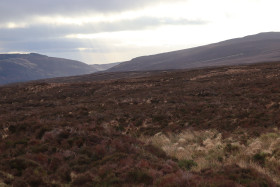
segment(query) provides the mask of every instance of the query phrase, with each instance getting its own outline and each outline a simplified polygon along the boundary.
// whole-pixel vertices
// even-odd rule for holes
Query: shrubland
[[[0,186],[7,186],[275,186],[280,185],[280,132],[279,128],[280,90],[280,63],[267,63],[258,65],[211,68],[192,70],[159,72],[149,76],[142,75],[137,77],[106,80],[91,80],[88,75],[85,80],[81,76],[77,82],[73,76],[69,82],[65,79],[47,80],[4,86],[0,87]]]

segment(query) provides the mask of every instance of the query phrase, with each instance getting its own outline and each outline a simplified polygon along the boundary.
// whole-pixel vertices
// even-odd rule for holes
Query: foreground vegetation
[[[247,66],[241,66],[172,72],[158,72],[153,75],[124,79],[91,81],[88,75],[84,81],[81,76],[78,83],[71,77],[71,82],[57,79],[53,81],[28,83],[0,87],[0,186],[10,185],[15,186],[275,186],[280,185],[280,117],[279,113],[280,103],[280,63],[272,63]]]
[[[215,130],[197,131],[190,131],[188,130],[179,134],[170,134],[166,135],[162,134],[157,134],[152,137],[142,137],[141,140],[149,144],[151,144],[163,150],[170,156],[178,159],[180,165],[194,172],[200,172],[206,169],[219,169],[226,165],[237,165],[242,168],[253,168],[260,173],[270,176],[272,180],[279,184],[280,184],[280,151],[280,131],[275,129],[275,132],[265,133],[258,137],[250,137],[244,132],[237,131],[233,133],[239,136],[231,136],[226,138],[222,138],[222,134]]]

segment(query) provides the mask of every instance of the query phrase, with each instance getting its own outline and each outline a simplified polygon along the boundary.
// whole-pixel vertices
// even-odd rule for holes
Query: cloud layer
[[[184,0],[121,0],[48,0],[44,1],[32,0],[9,0],[7,1],[2,1],[0,8],[0,21],[11,21],[20,20],[24,18],[29,18],[33,16],[58,15],[70,16],[83,14],[85,15],[95,13],[106,13],[104,14],[120,12],[127,10],[137,9],[141,9],[145,7],[154,5],[160,3],[167,3],[165,2],[173,3],[180,2]]]

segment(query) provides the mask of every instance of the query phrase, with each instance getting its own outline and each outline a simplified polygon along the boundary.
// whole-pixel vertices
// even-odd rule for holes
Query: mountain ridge
[[[269,32],[267,33],[260,33],[255,35],[251,35],[239,38],[232,39],[219,42],[202,46],[163,53],[153,55],[137,57],[129,61],[124,62],[107,70],[108,72],[129,71],[143,71],[156,70],[179,69],[183,69],[196,68],[221,65],[235,65],[259,62],[272,61],[280,61],[280,51],[280,32]]]

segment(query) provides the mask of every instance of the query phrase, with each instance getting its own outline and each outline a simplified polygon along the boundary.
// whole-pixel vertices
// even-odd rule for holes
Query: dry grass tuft
[[[236,164],[242,168],[252,168],[263,174],[270,176],[276,184],[280,184],[280,131],[274,128],[274,132],[266,133],[259,136],[260,137],[249,138],[246,143],[242,142],[238,137],[232,137],[222,138],[222,134],[215,130],[193,131],[187,130],[179,134],[165,134],[159,133],[154,136],[148,137],[142,136],[140,139],[145,142],[160,148],[167,153],[167,155],[177,158],[179,160],[193,160],[197,165],[191,168],[192,171],[198,172],[208,168],[218,168],[223,166]]]

